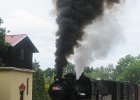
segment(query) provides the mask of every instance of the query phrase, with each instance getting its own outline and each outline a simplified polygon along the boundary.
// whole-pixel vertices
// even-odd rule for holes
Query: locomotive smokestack
[[[56,41],[56,48],[57,48],[55,53],[56,59],[55,58],[57,73],[57,77],[59,78],[63,77],[62,76],[63,67],[67,65],[67,58],[72,54],[74,54],[74,48],[79,46],[79,41],[81,41],[84,34],[84,28],[94,20],[98,17],[103,15],[104,9],[105,8],[104,6],[106,3],[106,6],[110,7],[115,3],[119,3],[119,0],[56,0],[56,8],[58,13],[57,14],[57,18],[56,20],[59,28],[56,34],[57,38],[58,37]]]

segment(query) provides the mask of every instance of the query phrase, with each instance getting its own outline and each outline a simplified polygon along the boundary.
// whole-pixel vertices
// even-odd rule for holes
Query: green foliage
[[[88,66],[84,68],[84,73],[92,73],[94,71],[93,67],[90,67]]]
[[[2,58],[2,54],[6,52],[6,50],[7,52],[10,45],[9,44],[5,42],[5,36],[8,31],[6,31],[6,28],[1,27],[1,24],[4,23],[2,19],[0,17],[0,67],[6,66],[5,65],[4,63],[3,65]]]
[[[51,77],[55,75],[56,73],[56,72],[55,68],[49,68],[49,67],[45,70],[44,71],[45,77]]]
[[[43,71],[39,68],[40,66],[38,62],[36,61],[34,62],[33,63],[33,67],[36,72],[33,74],[33,100],[46,100],[46,96],[45,85],[44,75]]]
[[[45,86],[46,96],[46,100],[50,100],[49,93],[48,95],[49,86],[53,83],[54,79],[54,76],[49,76],[45,77]],[[46,75],[45,74],[45,76],[46,76]]]
[[[125,57],[120,59],[117,64],[116,66],[115,75],[117,80],[117,76],[118,77],[122,76],[122,73],[127,69],[129,65],[135,61],[135,57],[131,56],[132,55],[129,55],[125,56]]]
[[[139,55],[136,57],[134,57],[130,55],[126,55],[125,57],[120,59],[117,64],[115,68],[113,65],[109,65],[105,67],[95,68],[94,69],[89,67],[86,67],[84,71],[85,75],[91,78],[97,79],[100,78],[98,79],[108,80],[119,81],[124,82],[128,81],[133,83],[140,84],[140,73],[139,75],[140,71],[140,55]]]
[[[46,96],[46,100],[51,100],[49,96],[48,91],[50,84],[52,84],[54,80],[54,76],[56,75],[56,71],[55,68],[50,68],[48,67],[45,71],[44,69],[45,82],[45,88]]]
[[[6,28],[1,27],[1,24],[4,23],[2,19],[0,17],[0,53],[6,52],[8,50],[9,44],[5,42],[5,36],[8,31],[7,32]]]
[[[90,78],[98,79],[109,80],[114,80],[114,69],[113,65],[108,65],[107,67],[103,67],[102,65],[102,67],[93,69],[92,67],[90,68],[91,67],[86,67],[84,71],[85,75],[89,77]]]
[[[46,68],[48,69],[44,70],[45,82],[45,88],[46,96],[46,100],[51,100],[49,96],[48,91],[50,84],[52,84],[54,80],[54,75],[55,77],[56,72],[55,68]]]
[[[127,63],[127,67],[126,65],[124,69],[122,68],[121,69],[121,71],[120,69],[118,74],[118,72],[117,73],[116,78],[117,81],[123,81],[121,82],[127,81],[138,84],[140,84],[140,73],[139,75],[140,71],[140,60],[139,56],[137,57],[130,57],[129,55],[129,59],[128,61],[128,56],[126,56],[126,57],[122,59],[127,62],[124,63]],[[120,66],[119,67],[123,67],[124,66],[119,65]],[[117,67],[118,67],[117,65],[116,68],[117,69]],[[115,71],[119,71],[118,70],[117,70]]]
[[[75,73],[75,68],[74,70],[75,66],[75,65],[69,62],[65,68],[64,70],[64,74],[71,73]]]
[[[48,92],[50,84],[46,83],[45,86],[46,96],[46,100],[51,100],[51,98],[49,96]]]

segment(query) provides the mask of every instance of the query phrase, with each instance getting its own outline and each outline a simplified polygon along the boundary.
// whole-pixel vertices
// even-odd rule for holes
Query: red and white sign
[[[23,91],[27,88],[26,87],[24,83],[21,83],[20,87],[19,85],[19,90],[22,91]]]

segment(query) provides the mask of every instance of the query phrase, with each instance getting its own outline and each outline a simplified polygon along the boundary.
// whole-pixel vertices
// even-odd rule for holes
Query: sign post
[[[20,95],[20,100],[23,100],[23,97],[24,91],[26,88],[25,84],[23,83],[21,83],[20,87],[19,85]]]

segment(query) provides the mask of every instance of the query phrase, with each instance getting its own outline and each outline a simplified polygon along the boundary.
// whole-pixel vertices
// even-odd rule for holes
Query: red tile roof
[[[27,34],[21,34],[17,35],[6,35],[5,40],[7,42],[12,46],[14,46],[24,39],[26,36],[27,38]]]
[[[24,39],[26,38],[29,39],[31,45],[30,45],[33,50],[34,54],[35,53],[39,52],[32,42],[27,35],[28,34],[19,34],[17,35],[6,35],[5,37],[5,41],[11,45],[13,48],[15,46]]]

